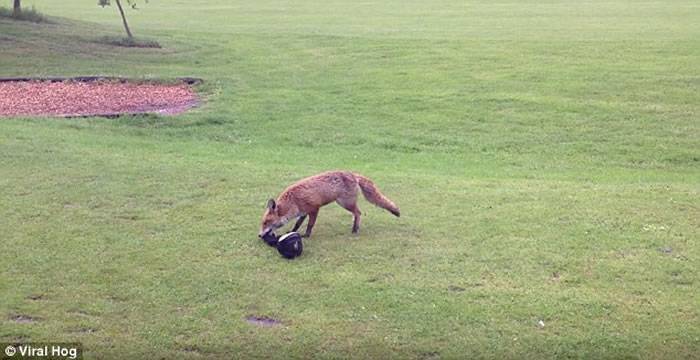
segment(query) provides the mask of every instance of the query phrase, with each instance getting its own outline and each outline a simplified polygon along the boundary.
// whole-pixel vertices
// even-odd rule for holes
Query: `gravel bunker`
[[[74,78],[72,79],[0,79],[0,117],[23,116],[45,116],[68,117],[95,116],[116,116],[124,114],[133,114],[154,113],[166,115],[173,115],[181,113],[197,105],[198,99],[191,85],[198,81],[189,79],[171,83],[160,83],[148,81],[128,81],[123,79],[105,78]]]

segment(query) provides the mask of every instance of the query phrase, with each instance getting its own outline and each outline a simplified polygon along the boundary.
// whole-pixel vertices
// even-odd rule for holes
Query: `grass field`
[[[115,7],[101,8],[95,2],[24,0],[54,20],[48,24],[17,23],[0,18],[0,76],[69,76],[102,74],[146,78],[202,77],[203,106],[178,117],[141,116],[115,119],[0,119],[0,342],[77,341],[84,344],[87,358],[671,358],[700,358],[700,4],[696,1],[412,1],[228,1],[153,1],[128,14],[135,35],[159,41],[164,49],[125,49],[98,43],[99,37],[122,34]],[[372,178],[402,209],[400,220],[362,200],[363,227],[359,236],[350,235],[351,215],[334,204],[323,209],[302,258],[287,262],[256,237],[265,202],[298,178],[335,168],[352,169]],[[262,327],[246,322],[248,316],[276,318],[281,326]]]

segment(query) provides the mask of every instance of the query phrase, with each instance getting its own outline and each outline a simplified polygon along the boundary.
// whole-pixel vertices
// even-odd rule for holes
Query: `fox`
[[[292,219],[297,219],[292,231],[296,232],[308,216],[308,221],[304,237],[310,237],[318,215],[320,208],[334,201],[353,214],[352,234],[359,234],[361,213],[357,203],[357,198],[360,191],[369,202],[388,211],[396,217],[400,217],[400,210],[397,205],[381,193],[374,183],[366,177],[350,171],[329,171],[302,179],[286,188],[276,199],[269,199],[262,219],[258,237],[263,238],[271,232],[285,225]]]

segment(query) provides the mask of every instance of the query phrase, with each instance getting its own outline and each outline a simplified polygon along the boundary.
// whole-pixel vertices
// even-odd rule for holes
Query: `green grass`
[[[373,1],[154,1],[128,14],[134,34],[159,41],[163,49],[120,48],[96,42],[102,37],[122,35],[117,10],[79,1],[27,1],[51,17],[52,23],[32,24],[0,19],[0,77],[110,75],[149,79],[191,76],[206,80],[197,89],[206,101],[201,107],[177,117],[142,116],[114,119],[0,119],[0,341],[80,341],[88,358],[691,358],[700,355],[700,245],[700,7],[696,1]],[[350,236],[351,216],[334,204],[325,208],[300,260],[286,261],[255,237],[266,200],[300,177],[335,168],[352,169],[371,177],[402,209],[400,220],[362,201],[363,225],[360,236]],[[248,315],[279,318],[281,327],[262,328],[244,321]],[[34,323],[16,323],[16,314],[37,318]]]

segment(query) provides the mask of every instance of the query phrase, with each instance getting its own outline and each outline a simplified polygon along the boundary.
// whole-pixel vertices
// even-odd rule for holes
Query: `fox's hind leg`
[[[336,202],[341,206],[353,214],[353,222],[352,233],[357,234],[359,231],[361,219],[361,213],[359,208],[356,202],[356,197],[354,198],[350,198],[338,199]]]
[[[296,232],[303,223],[306,218],[307,215],[303,215],[299,217],[292,230],[294,232]]]

